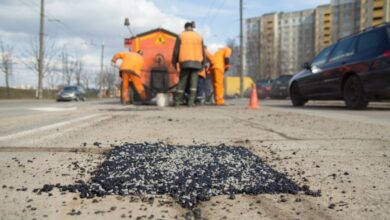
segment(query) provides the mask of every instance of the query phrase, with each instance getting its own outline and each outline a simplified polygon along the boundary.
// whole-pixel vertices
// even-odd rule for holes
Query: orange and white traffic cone
[[[259,109],[260,107],[258,98],[257,93],[256,85],[254,83],[252,86],[252,90],[248,106],[249,109]]]

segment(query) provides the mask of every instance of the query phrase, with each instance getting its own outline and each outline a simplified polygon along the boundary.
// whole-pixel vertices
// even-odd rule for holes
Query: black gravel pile
[[[248,150],[242,147],[229,147],[224,145],[214,146],[178,146],[166,145],[161,143],[155,144],[143,143],[145,144],[126,144],[122,146],[118,146],[106,154],[106,159],[88,182],[79,181],[72,185],[63,186],[59,185],[45,185],[40,192],[46,192],[56,187],[63,191],[79,192],[81,198],[90,198],[114,194],[121,195],[154,194],[168,194],[173,197],[185,208],[192,208],[202,201],[208,201],[210,197],[218,195],[227,195],[233,200],[236,194],[247,194],[254,195],[266,193],[270,194],[279,193],[286,193],[295,194],[302,192],[312,195],[317,195],[306,186],[300,187],[283,174],[276,171]]]

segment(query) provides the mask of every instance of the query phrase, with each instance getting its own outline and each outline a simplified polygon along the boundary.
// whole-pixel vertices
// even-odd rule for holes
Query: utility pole
[[[36,98],[38,99],[42,99],[43,97],[43,83],[44,61],[44,0],[41,0],[40,17],[40,24],[39,43],[39,48],[38,67],[38,86],[36,94]]]
[[[245,72],[244,63],[244,54],[245,56],[244,46],[243,27],[243,0],[240,0],[240,97],[242,98],[244,95],[244,70]]]
[[[100,70],[99,85],[100,89],[99,87],[99,97],[102,98],[103,96],[103,74],[104,58],[104,43],[103,41],[101,48],[101,63]]]

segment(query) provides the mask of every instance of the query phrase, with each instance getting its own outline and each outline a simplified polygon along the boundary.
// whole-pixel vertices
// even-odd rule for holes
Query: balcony
[[[381,7],[383,8],[384,4],[384,0],[377,0],[379,1],[374,1],[374,5],[373,6],[374,8]]]
[[[383,10],[375,10],[373,14],[374,20],[377,18],[381,18],[380,19],[384,17],[384,13]]]

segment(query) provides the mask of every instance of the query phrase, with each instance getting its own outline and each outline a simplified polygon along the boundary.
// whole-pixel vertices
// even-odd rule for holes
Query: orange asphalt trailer
[[[153,98],[158,93],[167,93],[177,85],[179,80],[179,73],[173,66],[171,61],[177,37],[179,36],[167,30],[159,28],[147,32],[141,33],[136,36],[129,39],[125,39],[125,46],[135,52],[141,50],[145,53],[143,55],[145,62],[141,74],[141,78],[147,92],[149,99]],[[131,100],[138,101],[140,100],[139,95],[133,92],[134,90],[133,85],[130,93]]]

